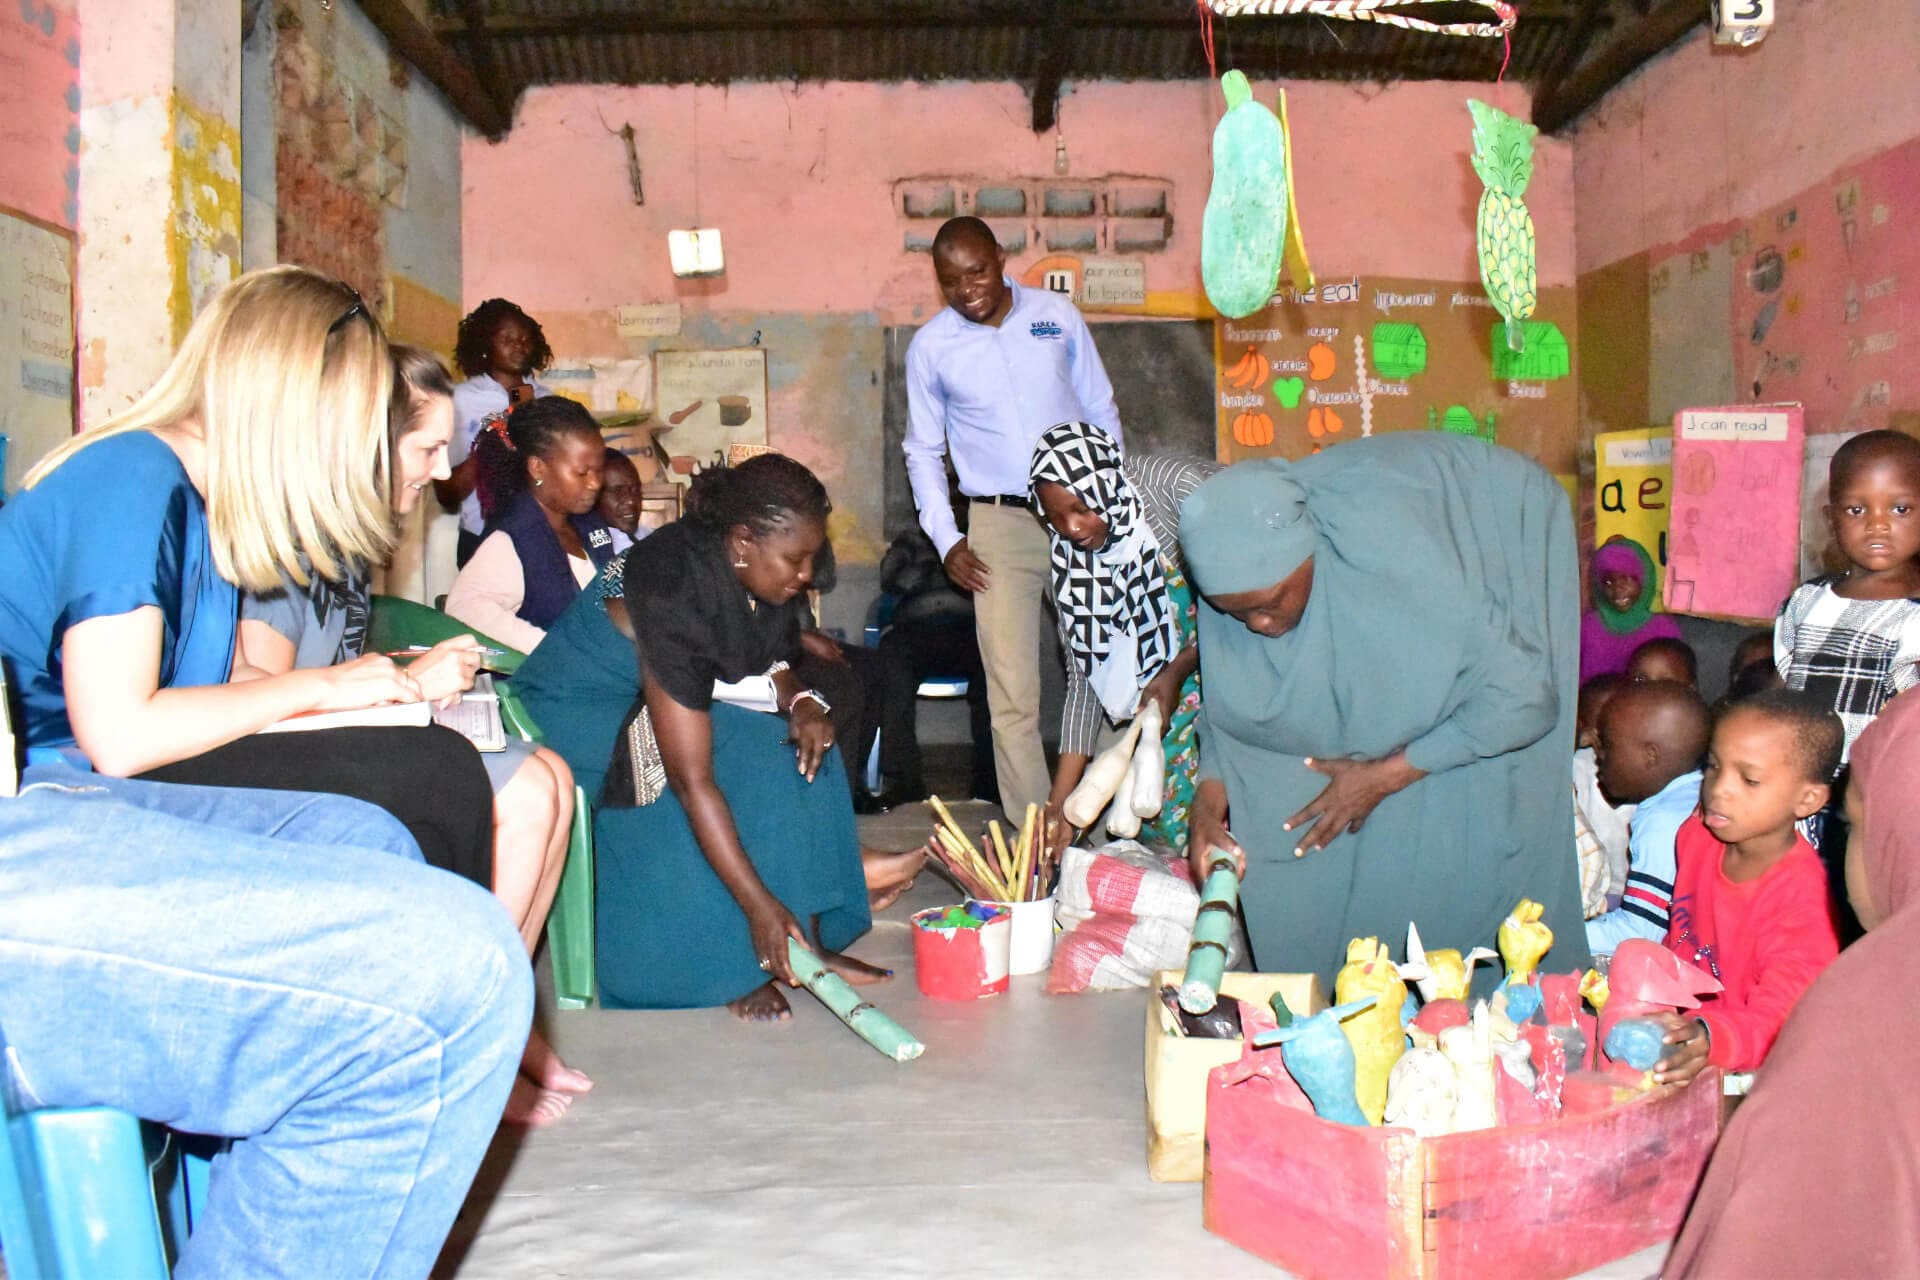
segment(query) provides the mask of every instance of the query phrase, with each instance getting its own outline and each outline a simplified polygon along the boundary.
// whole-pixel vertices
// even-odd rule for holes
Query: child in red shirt
[[[1712,973],[1725,988],[1688,1015],[1668,1014],[1667,1054],[1655,1068],[1658,1081],[1685,1083],[1708,1062],[1730,1071],[1759,1067],[1799,996],[1838,953],[1824,866],[1795,823],[1823,808],[1840,761],[1845,732],[1838,717],[1816,701],[1790,690],[1774,688],[1728,705],[1716,720],[1703,777],[1700,810],[1681,827],[1676,839],[1676,881],[1665,945],[1686,961]]]

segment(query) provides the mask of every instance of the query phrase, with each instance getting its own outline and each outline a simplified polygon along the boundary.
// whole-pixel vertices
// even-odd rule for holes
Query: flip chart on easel
[[[1800,506],[1803,465],[1804,414],[1800,404],[1778,404],[1686,409],[1675,416],[1673,456],[1673,493],[1665,603],[1674,612],[1749,620],[1770,620],[1798,582]]]

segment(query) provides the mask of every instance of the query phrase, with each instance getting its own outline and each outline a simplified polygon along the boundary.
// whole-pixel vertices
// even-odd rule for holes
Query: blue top
[[[66,629],[91,618],[125,614],[146,606],[159,607],[164,620],[159,687],[212,685],[230,676],[237,628],[238,592],[214,570],[204,503],[173,450],[151,433],[134,432],[103,440],[80,451],[0,511],[0,653],[22,713],[20,727],[28,747],[63,747],[75,742],[66,711],[61,656]]]
[[[974,323],[947,306],[914,336],[906,356],[909,417],[903,448],[921,523],[942,558],[961,537],[951,509],[944,461],[950,454],[962,493],[971,497],[1027,494],[1034,448],[1045,431],[1062,422],[1085,421],[1100,427],[1119,444],[1124,444],[1112,387],[1084,319],[1070,300],[1049,291],[1023,288],[1008,281],[1013,303],[998,327]]]
[[[1590,948],[1595,954],[1610,953],[1628,938],[1639,937],[1662,943],[1667,935],[1677,862],[1675,843],[1678,831],[1699,806],[1702,775],[1697,769],[1674,778],[1657,794],[1636,806],[1629,828],[1629,868],[1621,906],[1587,922],[1586,926]]]

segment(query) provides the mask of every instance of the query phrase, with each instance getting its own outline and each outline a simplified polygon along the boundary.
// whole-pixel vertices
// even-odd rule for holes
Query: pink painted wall
[[[1920,66],[1920,6],[1868,0],[1783,4],[1774,31],[1750,50],[1715,46],[1704,28],[1605,99],[1573,135],[1581,318],[1583,427],[1597,431],[1668,421],[1682,407],[1746,401],[1791,400],[1806,405],[1808,432],[1815,435],[1890,426],[1920,427],[1920,382],[1911,377],[1916,330],[1903,300],[1920,282],[1920,96],[1913,92],[1914,69]]]
[[[1054,138],[1032,134],[1025,93],[1009,84],[880,85],[837,83],[823,86],[742,85],[729,88],[569,87],[531,90],[506,141],[497,145],[469,137],[463,155],[464,282],[468,302],[503,293],[533,310],[579,312],[678,296],[717,311],[879,311],[888,321],[924,319],[938,304],[925,255],[904,253],[889,194],[895,180],[922,173],[976,173],[989,177],[1052,175]],[[1480,185],[1468,166],[1469,127],[1464,98],[1477,93],[1522,116],[1529,108],[1523,88],[1441,83],[1351,86],[1303,82],[1288,87],[1300,211],[1313,261],[1325,274],[1475,280],[1472,226]],[[1209,141],[1220,101],[1210,82],[1163,84],[1086,83],[1070,87],[1060,112],[1073,175],[1137,174],[1173,180],[1173,239],[1166,253],[1148,255],[1150,291],[1192,291],[1198,286],[1198,237],[1210,173]],[[1574,279],[1571,152],[1563,141],[1542,139],[1528,201],[1540,232],[1541,284],[1569,284]],[[665,261],[665,232],[697,222],[724,233],[729,271],[717,282],[675,284]],[[648,203],[633,204],[618,127],[635,126]],[[1271,83],[1256,90],[1271,104]]]
[[[1640,252],[1683,245],[1694,237],[1792,198],[1845,166],[1920,135],[1920,95],[1913,86],[1920,63],[1920,6],[1901,0],[1802,0],[1780,5],[1775,29],[1757,46],[1744,50],[1713,45],[1705,28],[1603,100],[1573,135],[1578,271],[1583,274]]]

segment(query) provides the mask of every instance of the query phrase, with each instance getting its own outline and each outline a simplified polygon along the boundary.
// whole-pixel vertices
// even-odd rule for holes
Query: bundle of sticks
[[[940,798],[932,795],[928,800],[938,819],[929,846],[942,868],[954,882],[976,900],[997,903],[1042,901],[1052,890],[1057,871],[1046,836],[1045,824],[1039,805],[1029,805],[1011,850],[996,819],[988,823],[986,836],[977,846],[964,832]]]

